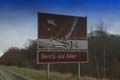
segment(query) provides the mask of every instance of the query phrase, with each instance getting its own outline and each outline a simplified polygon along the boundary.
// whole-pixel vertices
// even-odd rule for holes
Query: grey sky
[[[120,1],[118,0],[28,0],[30,1],[24,0],[0,0],[0,51],[1,53],[5,51],[9,48],[13,46],[20,47],[25,47],[23,46],[27,41],[29,39],[37,39],[37,12],[45,12],[52,13],[69,15],[78,16],[87,16],[88,21],[88,30],[89,32],[91,28],[94,29],[95,29],[96,25],[100,23],[100,21],[103,21],[108,32],[116,34],[120,34]]]

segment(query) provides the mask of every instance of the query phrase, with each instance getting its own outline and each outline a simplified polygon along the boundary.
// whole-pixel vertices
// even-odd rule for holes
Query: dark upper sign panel
[[[69,16],[61,15],[52,14],[42,13],[38,13],[38,27],[39,25],[38,32],[38,38],[41,39],[52,39],[50,38],[59,39],[72,40],[76,39],[77,40],[84,39],[86,36],[86,25],[87,27],[86,22],[86,17]]]
[[[39,43],[39,48],[50,49],[87,49],[87,43],[86,39],[87,31],[86,17],[71,16],[61,15],[52,14],[44,13],[38,13],[38,37],[39,41],[40,45]]]

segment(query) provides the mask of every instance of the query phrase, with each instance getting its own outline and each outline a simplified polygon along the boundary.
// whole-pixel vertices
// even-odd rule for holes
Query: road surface
[[[33,80],[31,79],[30,79],[21,75],[16,73],[3,70],[0,70],[0,80]]]

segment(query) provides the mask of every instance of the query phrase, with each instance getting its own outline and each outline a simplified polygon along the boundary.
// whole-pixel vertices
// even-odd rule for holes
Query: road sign
[[[69,62],[67,63],[79,62],[83,63],[84,62],[88,62],[88,49],[87,32],[87,18],[85,17],[72,16],[62,15],[53,14],[43,13],[38,13],[38,45],[37,50],[38,48],[37,55],[37,63],[56,63]]]

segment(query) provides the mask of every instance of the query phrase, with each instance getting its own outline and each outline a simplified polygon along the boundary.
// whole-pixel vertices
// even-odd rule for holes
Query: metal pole
[[[49,74],[50,68],[50,64],[48,62],[47,67],[47,76],[48,80],[49,80]],[[50,50],[48,47],[48,52]]]
[[[106,53],[105,49],[106,47],[104,45],[104,75],[103,80],[107,79],[106,78]]]
[[[78,63],[78,80],[80,80],[80,63]]]
[[[49,72],[50,68],[49,70],[50,66],[48,62],[47,67],[47,76],[48,80],[49,80]]]
[[[100,76],[99,78],[99,66],[97,62],[97,56],[95,54],[95,47],[94,49],[94,53],[96,66],[97,75],[97,79],[99,80]]]

